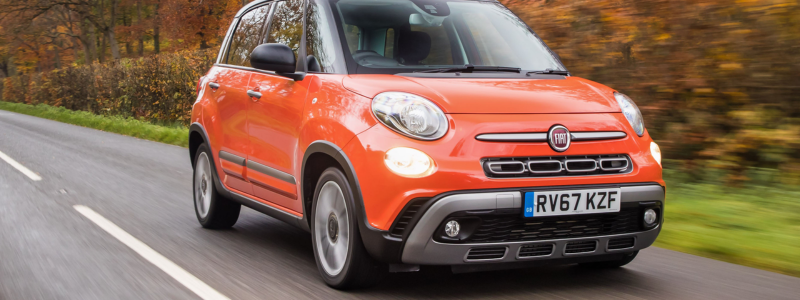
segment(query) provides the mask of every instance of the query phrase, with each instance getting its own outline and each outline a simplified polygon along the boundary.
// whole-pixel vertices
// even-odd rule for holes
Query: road
[[[196,221],[192,205],[191,168],[186,149],[8,112],[0,110],[0,151],[39,176],[41,180],[35,181],[7,162],[0,160],[0,299],[201,299],[197,294],[76,210],[75,205],[88,207],[219,293],[231,299],[277,299],[298,298],[329,299],[362,298],[399,299],[418,298],[571,299],[623,298],[672,299],[800,299],[800,278],[796,278],[653,247],[642,251],[637,259],[627,267],[615,270],[586,270],[570,266],[483,273],[451,274],[440,268],[424,269],[420,272],[391,274],[379,287],[343,293],[329,288],[319,279],[313,257],[309,234],[249,209],[243,209],[239,222],[230,230],[215,231],[202,229]]]

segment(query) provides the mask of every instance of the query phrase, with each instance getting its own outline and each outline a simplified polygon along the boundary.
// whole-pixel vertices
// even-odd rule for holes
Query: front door
[[[254,195],[272,203],[297,212],[302,212],[302,201],[298,200],[298,179],[292,174],[299,174],[296,160],[297,148],[303,109],[311,77],[298,81],[266,72],[254,72],[248,85],[250,91],[262,94],[261,98],[251,97],[247,129],[250,136],[251,150],[247,161],[248,175]],[[268,27],[267,43],[282,43],[294,50],[296,58],[301,42],[302,34],[303,0],[287,0],[275,3],[273,15]]]

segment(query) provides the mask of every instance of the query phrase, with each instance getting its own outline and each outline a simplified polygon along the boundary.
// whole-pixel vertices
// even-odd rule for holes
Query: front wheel
[[[329,168],[323,172],[318,182],[314,196],[311,221],[312,233],[312,241],[316,262],[320,273],[326,283],[333,288],[346,289],[371,286],[379,282],[388,272],[387,266],[374,261],[367,252],[362,242],[358,227],[356,211],[354,205],[352,191],[344,174],[338,168]]]

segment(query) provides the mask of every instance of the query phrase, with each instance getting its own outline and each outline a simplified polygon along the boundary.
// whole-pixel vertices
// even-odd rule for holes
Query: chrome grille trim
[[[616,175],[630,173],[633,169],[633,165],[629,156],[624,154],[614,154],[610,155],[553,156],[531,157],[484,158],[481,161],[486,176],[490,178],[537,178],[550,177],[573,176]],[[580,166],[579,163],[585,163],[589,166]],[[616,162],[622,162],[621,166]],[[514,167],[508,167],[508,165],[514,165]],[[504,172],[502,166],[506,166]]]
[[[523,162],[519,161],[500,161],[498,162],[488,162],[487,164],[488,168],[492,173],[497,174],[522,174],[526,172],[525,164]],[[497,171],[492,167],[498,166],[502,166],[504,165],[519,165],[520,167],[520,171]]]
[[[547,133],[507,133],[485,134],[476,135],[476,139],[482,141],[507,142],[515,141],[524,142],[547,142]]]
[[[564,162],[564,168],[565,168],[567,172],[573,173],[580,172],[591,172],[597,170],[598,166],[597,167],[598,164],[596,160],[590,159],[566,159]],[[590,168],[576,169],[570,168],[570,164],[575,164],[577,163],[591,163],[593,166]]]
[[[547,142],[547,132],[535,132],[533,133],[494,133],[480,134],[475,137],[478,141],[497,142]],[[571,141],[585,141],[604,140],[625,138],[627,134],[621,131],[605,131],[601,132],[571,132]]]
[[[573,141],[582,141],[597,140],[618,139],[626,137],[628,135],[624,132],[618,131],[612,131],[608,132],[571,132]]]
[[[529,160],[531,161],[527,161],[527,165],[529,172],[536,174],[545,174],[560,173],[563,169],[563,165],[561,161],[555,160],[543,160],[539,161],[535,160]],[[558,169],[546,170],[543,171],[539,170],[535,170],[532,166],[532,165],[543,164],[555,164],[553,163],[558,164]]]
[[[601,158],[598,162],[598,164],[601,170],[606,171],[617,171],[624,170],[628,168],[629,164],[628,160],[624,158]],[[622,167],[606,167],[605,168],[604,163],[611,163],[614,162],[624,162],[624,166]]]

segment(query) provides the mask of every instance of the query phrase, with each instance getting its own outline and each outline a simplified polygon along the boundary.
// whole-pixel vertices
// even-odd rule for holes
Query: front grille
[[[507,247],[483,247],[481,248],[474,248],[470,249],[467,255],[467,260],[481,260],[496,259],[500,259],[504,257],[506,253]]]
[[[610,250],[621,249],[625,249],[634,247],[635,243],[635,238],[633,237],[629,237],[627,238],[621,238],[613,239],[609,240],[608,245],[608,249]]]
[[[628,155],[620,154],[615,155],[601,155],[567,156],[525,157],[501,158],[489,158],[481,160],[486,177],[493,178],[544,177],[571,176],[602,175],[624,174],[631,172],[633,168],[632,163]]]
[[[453,214],[444,220],[457,219],[462,215],[471,219],[478,218],[478,224],[473,232],[468,238],[456,241],[450,240],[445,240],[435,236],[438,241],[449,243],[480,243],[526,241],[532,241],[599,236],[637,232],[643,230],[640,220],[641,208],[637,205],[629,205],[623,204],[619,213],[615,213],[529,218],[522,217],[522,213],[498,214],[488,214],[480,215],[460,213]]]
[[[519,258],[528,257],[547,256],[553,254],[554,244],[535,244],[533,245],[524,245],[520,247],[519,254]]]
[[[567,243],[565,249],[565,253],[568,254],[586,253],[595,251],[597,247],[597,241],[583,241],[581,242],[573,242]]]
[[[399,215],[395,221],[395,222],[390,230],[390,234],[401,238],[408,228],[411,222],[414,218],[420,211],[423,207],[431,198],[418,198],[410,201]]]

